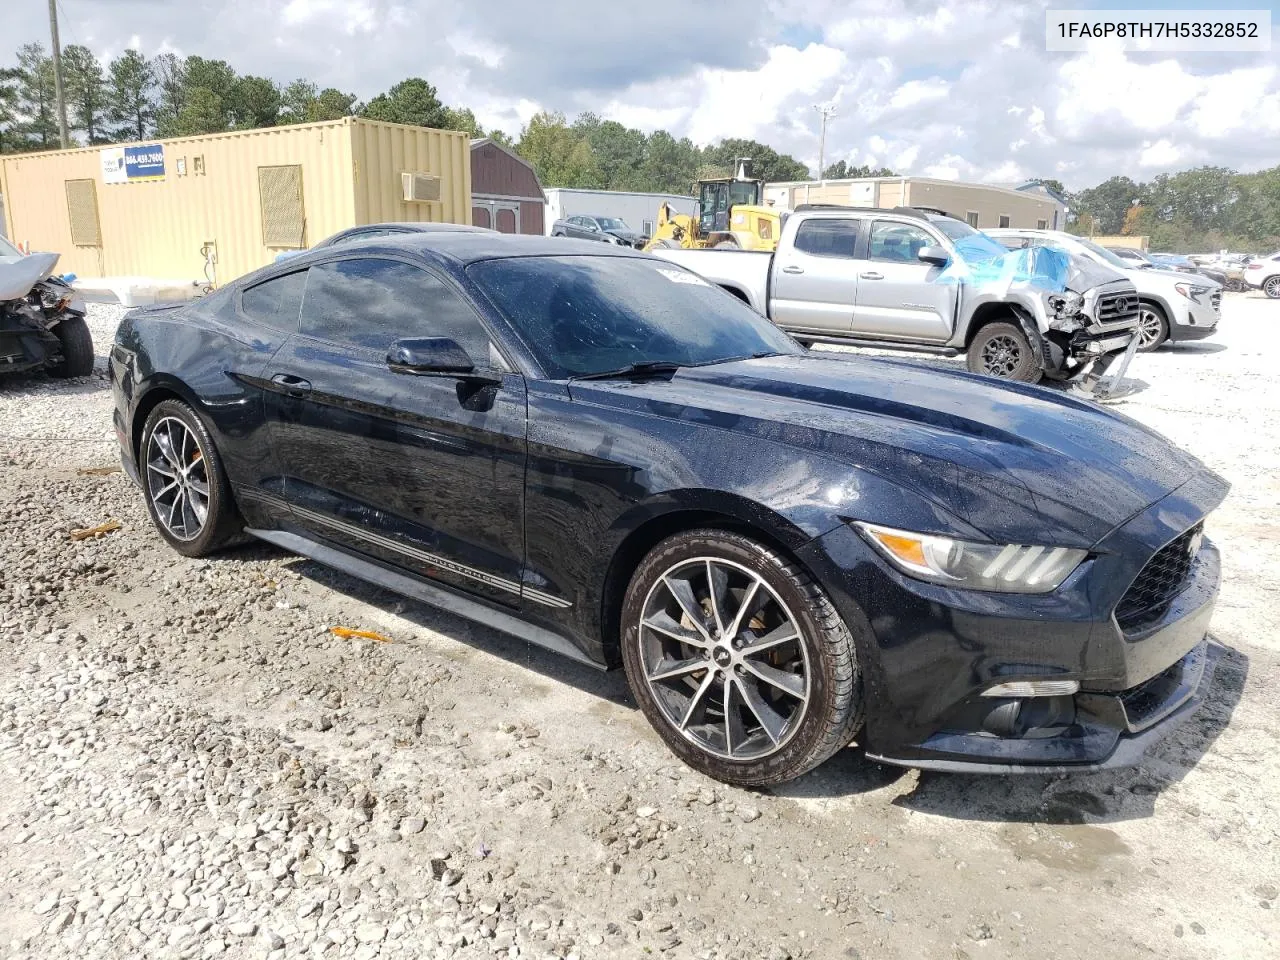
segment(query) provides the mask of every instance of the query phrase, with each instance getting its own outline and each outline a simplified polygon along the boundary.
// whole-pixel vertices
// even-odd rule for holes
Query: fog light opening
[[[981,694],[985,697],[1014,698],[1027,698],[1072,695],[1079,691],[1081,685],[1075,680],[1046,680],[1042,681],[1015,681],[998,684],[989,688]]]

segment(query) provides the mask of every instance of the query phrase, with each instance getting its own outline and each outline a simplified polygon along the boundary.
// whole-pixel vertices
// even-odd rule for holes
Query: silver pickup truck
[[[1120,272],[1059,250],[1011,251],[959,220],[906,208],[890,210],[803,205],[786,217],[775,253],[705,250],[655,249],[654,255],[680,264],[735,295],[802,341],[966,354],[970,371],[1034,383],[1045,377],[1064,381],[1088,374],[1095,381],[1117,356],[1133,357],[1129,347],[1138,329],[1139,303],[1134,283]]]

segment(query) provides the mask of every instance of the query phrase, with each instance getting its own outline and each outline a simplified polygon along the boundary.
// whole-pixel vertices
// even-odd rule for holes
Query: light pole
[[[56,108],[58,113],[60,144],[64,150],[70,146],[65,99],[60,45],[57,20],[56,0],[48,0],[52,47],[52,57],[55,85]]]
[[[821,119],[819,149],[818,180],[822,182],[824,178],[825,146],[825,137],[827,121],[836,114],[836,108],[833,102],[823,104],[814,104],[814,109],[820,113]]]

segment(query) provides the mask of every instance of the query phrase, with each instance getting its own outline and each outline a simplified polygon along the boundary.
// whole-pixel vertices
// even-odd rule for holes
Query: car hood
[[[1067,284],[1069,289],[1082,294],[1093,288],[1128,278],[1126,273],[1106,264],[1101,264],[1081,255],[1071,254],[1068,273]]]
[[[1198,279],[1192,274],[1156,268],[1158,269],[1135,270],[1130,273],[1132,279],[1139,292],[1150,291],[1157,291],[1163,293],[1171,292],[1175,284],[1193,282],[1214,284],[1211,278],[1203,277]]]
[[[629,242],[633,242],[643,238],[641,234],[633,230],[614,229],[605,231],[611,235]]]
[[[1000,382],[964,372],[887,359],[840,359],[811,354],[739,361],[681,370],[670,379],[574,383],[574,394],[587,387],[599,402],[643,405],[651,414],[708,425],[739,435],[742,450],[730,453],[746,462],[753,441],[781,442],[839,460],[923,497],[938,508],[999,542],[1025,542],[1029,528],[1060,546],[1086,547],[1206,469],[1199,461],[1132,419],[1054,390]],[[859,519],[857,499],[832,511]],[[719,442],[713,438],[705,454],[712,457]]]

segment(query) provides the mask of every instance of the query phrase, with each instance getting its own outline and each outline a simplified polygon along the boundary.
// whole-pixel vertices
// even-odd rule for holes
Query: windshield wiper
[[[623,379],[640,378],[674,373],[684,365],[678,363],[666,361],[645,361],[633,363],[618,369],[574,376],[569,378],[569,382],[591,380]]]

